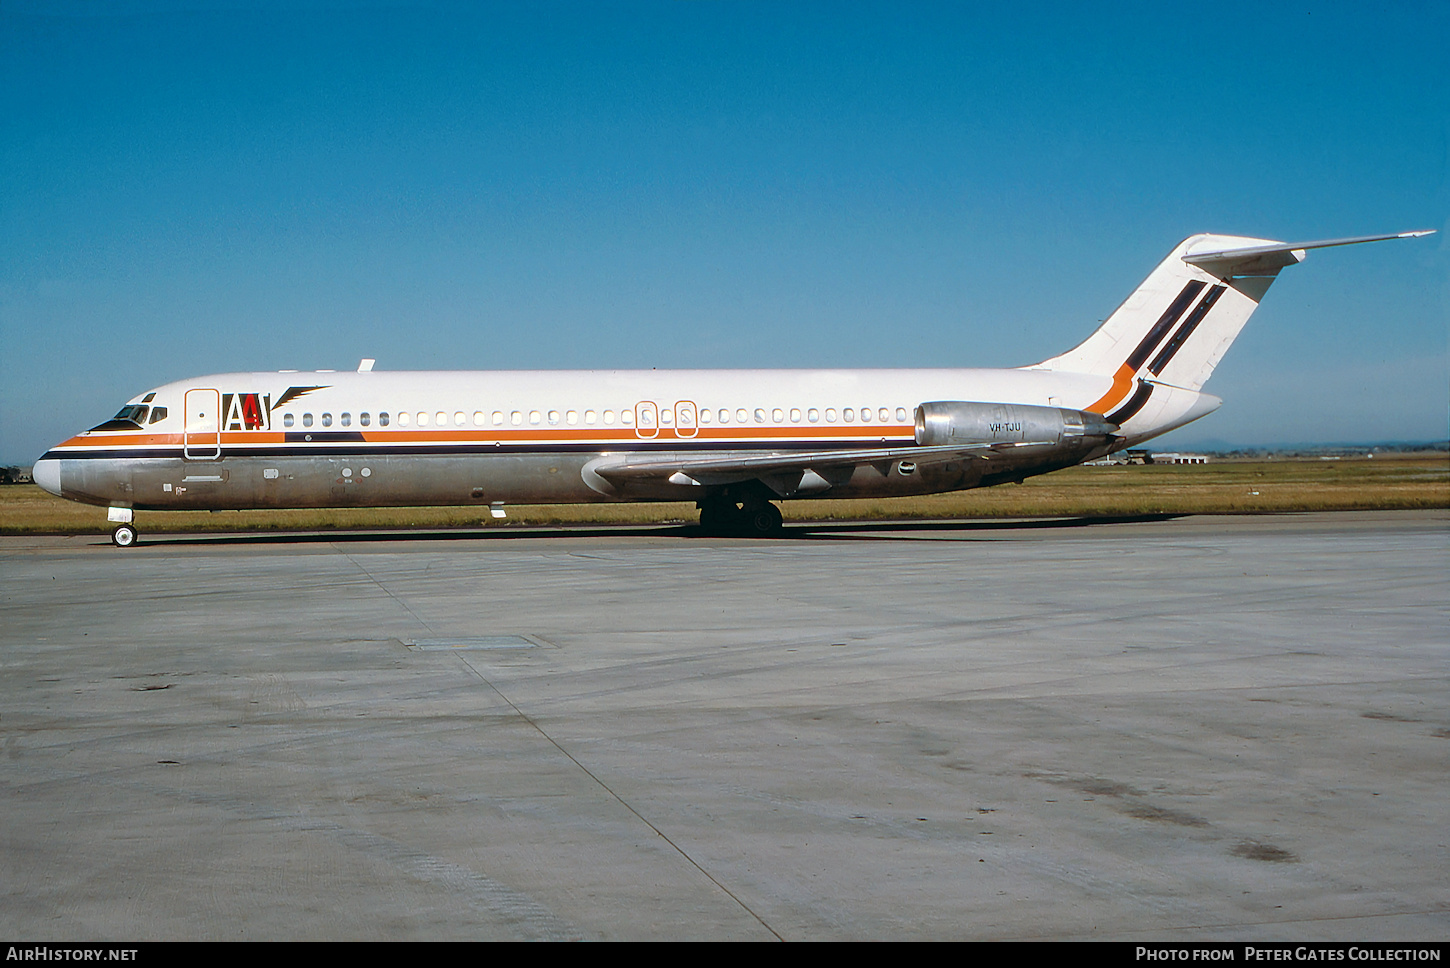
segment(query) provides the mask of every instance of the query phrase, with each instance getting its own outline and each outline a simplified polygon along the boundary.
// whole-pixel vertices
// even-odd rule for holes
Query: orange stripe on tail
[[[1086,411],[1105,414],[1127,397],[1135,372],[1135,370],[1126,362],[1118,368],[1113,377],[1112,385],[1106,394],[1097,401],[1085,408]]]

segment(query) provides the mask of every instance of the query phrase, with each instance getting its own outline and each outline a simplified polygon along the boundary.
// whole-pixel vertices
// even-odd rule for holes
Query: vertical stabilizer
[[[1253,311],[1282,266],[1273,265],[1255,269],[1256,275],[1217,277],[1205,268],[1184,261],[1192,252],[1263,248],[1280,244],[1266,240],[1204,234],[1182,241],[1096,332],[1075,349],[1037,365],[1042,368],[1112,377],[1111,388],[1085,409],[1104,414],[1117,411],[1124,420],[1128,417],[1120,409],[1143,391],[1137,384],[1146,379],[1192,390],[1200,389]]]
[[[1156,384],[1196,391],[1201,389],[1282,268],[1302,261],[1308,249],[1426,235],[1428,230],[1393,234],[1294,243],[1202,233],[1181,242],[1130,297],[1087,340],[1073,350],[1032,367],[1108,377],[1112,383],[1100,399],[1084,407],[1120,424],[1133,417],[1146,403]]]

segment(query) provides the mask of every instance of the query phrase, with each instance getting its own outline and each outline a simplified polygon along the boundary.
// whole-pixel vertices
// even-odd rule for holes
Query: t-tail
[[[1123,428],[1124,447],[1178,427],[1217,408],[1222,400],[1200,391],[1281,270],[1302,261],[1309,249],[1429,235],[1433,229],[1383,235],[1289,243],[1245,237],[1208,234],[1195,235],[1181,242],[1097,331],[1075,349],[1030,368],[1104,376],[1110,381],[1099,398],[1082,407]]]

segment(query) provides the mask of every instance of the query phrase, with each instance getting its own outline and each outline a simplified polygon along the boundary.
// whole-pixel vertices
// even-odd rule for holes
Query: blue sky
[[[611,3],[3,2],[0,31],[0,463],[25,462],[154,385],[211,372],[353,366],[365,355],[386,369],[1025,365],[1066,350],[1090,332],[1182,237],[1204,230],[1296,241],[1417,228],[1442,229],[1432,238],[1318,252],[1283,274],[1208,386],[1226,406],[1159,446],[1445,438],[1450,417],[1450,72],[1450,4],[1297,3],[1211,10],[1200,5]]]

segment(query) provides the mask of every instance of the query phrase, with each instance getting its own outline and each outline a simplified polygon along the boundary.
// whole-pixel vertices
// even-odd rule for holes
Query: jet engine
[[[915,440],[920,445],[1045,443],[1098,445],[1118,431],[1118,425],[1107,422],[1100,414],[1056,407],[956,401],[938,401],[920,404],[915,410]]]

